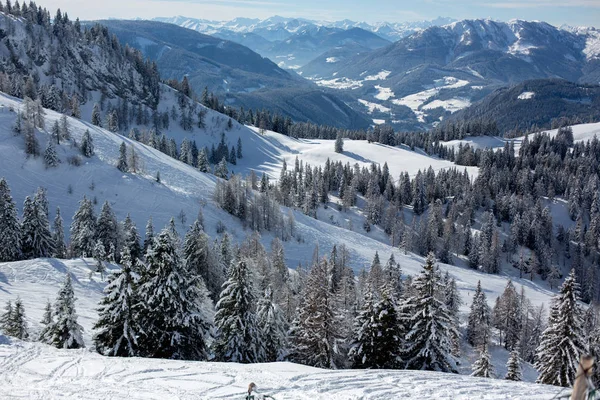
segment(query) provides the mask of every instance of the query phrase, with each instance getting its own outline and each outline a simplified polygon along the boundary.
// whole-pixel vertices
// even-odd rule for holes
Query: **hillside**
[[[290,363],[249,364],[193,362],[128,358],[108,358],[83,350],[67,351],[54,349],[40,344],[11,341],[0,335],[0,366],[5,373],[0,374],[0,384],[2,391],[9,399],[18,398],[38,399],[81,398],[102,400],[107,398],[150,399],[225,399],[242,398],[250,381],[258,384],[258,393],[271,395],[278,399],[357,399],[424,398],[434,396],[440,399],[491,399],[524,398],[540,400],[548,399],[559,392],[557,387],[418,371],[364,370],[323,370]]]
[[[228,105],[248,109],[258,110],[267,109],[298,121],[355,129],[368,127],[370,122],[360,113],[352,109],[330,92],[326,94],[313,83],[299,76],[295,73],[283,70],[270,60],[262,57],[245,46],[174,25],[160,22],[106,20],[99,22],[110,30],[111,34],[115,34],[122,43],[141,51],[144,56],[156,62],[162,78],[181,80],[186,75],[191,87],[198,97],[207,88]],[[329,99],[323,102],[324,95]]]
[[[600,121],[600,86],[596,85],[574,83],[554,79],[552,80],[539,80],[527,81],[508,88],[498,89],[479,102],[453,115],[452,118],[467,120],[474,118],[481,118],[496,121],[499,130],[504,133],[509,130],[520,131],[550,128],[552,120],[562,118],[581,123]]]

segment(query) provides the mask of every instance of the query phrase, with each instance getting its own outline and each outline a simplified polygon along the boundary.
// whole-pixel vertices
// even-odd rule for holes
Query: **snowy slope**
[[[206,231],[212,238],[216,238],[216,223],[222,220],[234,242],[240,243],[250,232],[243,229],[240,222],[217,207],[212,200],[215,183],[214,178],[144,145],[78,120],[69,119],[72,135],[78,142],[86,128],[91,131],[97,154],[80,167],[71,166],[64,162],[68,155],[78,154],[68,145],[60,145],[58,152],[63,162],[57,169],[45,170],[40,159],[26,159],[23,150],[23,137],[15,136],[11,129],[17,114],[10,109],[21,107],[20,101],[0,94],[0,176],[5,176],[12,190],[12,194],[20,211],[25,196],[30,195],[40,186],[47,188],[52,219],[56,205],[60,206],[67,231],[79,201],[85,195],[98,200],[97,213],[103,200],[109,200],[119,220],[124,219],[128,211],[142,233],[148,216],[153,216],[156,231],[183,210],[187,216],[186,223],[177,222],[177,227],[182,235],[202,206]],[[366,165],[375,160],[388,161],[392,177],[407,169],[411,175],[430,166],[437,170],[452,167],[451,163],[406,150],[362,142],[346,141],[344,154],[334,153],[333,141],[299,140],[268,132],[264,136],[236,124],[233,130],[226,132],[227,140],[234,143],[238,135],[244,142],[244,159],[238,170],[262,169],[277,177],[284,159],[290,164],[296,156],[312,165],[323,164],[327,158]],[[0,305],[19,296],[24,300],[28,320],[33,331],[37,331],[46,300],[53,300],[67,272],[73,274],[80,322],[85,329],[84,338],[89,346],[98,302],[102,295],[103,283],[98,275],[90,276],[89,272],[94,260],[63,260],[45,259],[0,264]],[[350,250],[350,265],[357,271],[370,265],[376,250],[384,261],[393,252],[405,275],[416,275],[421,271],[424,259],[413,254],[405,255],[388,244],[388,240],[378,227],[367,234],[361,227],[361,217],[355,212],[341,212],[334,207],[320,208],[318,221],[294,211],[299,240],[284,242],[287,264],[294,269],[299,263],[306,265],[311,261],[314,248],[318,243],[321,255],[328,255],[333,245],[344,244]],[[502,292],[509,276],[503,275],[489,275],[461,267],[441,265],[441,269],[455,277],[464,302],[461,312],[467,312],[477,282],[481,280],[491,305]],[[138,174],[122,174],[115,167],[119,144],[124,141],[135,148],[144,169]],[[545,282],[521,280],[513,276],[515,271],[507,271],[518,287],[522,285],[534,305],[547,304],[552,293]],[[219,139],[217,125],[209,125],[207,130],[195,133],[200,145]],[[61,115],[47,110],[46,126],[50,127]],[[465,350],[462,373],[468,373],[472,354]],[[506,351],[499,350],[495,364],[501,367],[506,361]],[[263,231],[263,244],[267,247],[273,238],[272,234]],[[42,149],[48,139],[48,133],[37,133]],[[160,169],[162,184],[155,183],[154,176]],[[536,376],[528,366],[528,380]],[[223,118],[217,113],[208,117]],[[70,184],[73,194],[67,193]]]
[[[288,363],[257,364],[245,365],[230,363],[191,362],[132,358],[108,358],[83,350],[68,351],[54,349],[44,345],[18,342],[3,345],[0,335],[0,392],[4,399],[120,399],[242,399],[249,382],[257,383],[259,393],[271,395],[277,399],[327,399],[331,400],[415,398],[458,399],[549,399],[559,392],[561,388],[532,384],[419,371],[362,370],[349,370],[329,371]]]

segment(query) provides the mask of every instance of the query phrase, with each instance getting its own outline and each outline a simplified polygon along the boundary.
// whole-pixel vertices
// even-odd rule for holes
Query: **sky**
[[[111,18],[137,18],[168,17],[180,15],[193,18],[216,20],[229,20],[236,17],[265,18],[275,15],[290,17],[301,17],[318,20],[335,20],[348,19],[372,23],[380,21],[396,22],[430,20],[440,16],[458,19],[477,18],[490,18],[505,21],[512,19],[541,20],[559,26],[563,24],[593,26],[600,27],[600,0],[398,0],[205,0],[40,0],[36,2],[54,12],[58,8],[67,12],[72,19],[78,17],[83,20]]]

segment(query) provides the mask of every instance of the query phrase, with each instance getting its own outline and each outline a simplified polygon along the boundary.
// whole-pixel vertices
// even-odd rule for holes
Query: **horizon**
[[[597,27],[600,20],[600,0],[572,0],[568,4],[552,0],[534,0],[510,1],[487,0],[480,2],[473,0],[425,0],[421,2],[382,0],[368,4],[354,0],[347,2],[340,0],[308,0],[300,7],[291,0],[217,0],[210,2],[206,0],[133,0],[127,3],[114,0],[106,0],[101,3],[90,3],[84,0],[47,0],[39,3],[53,14],[59,8],[68,13],[70,17],[85,20],[112,19],[141,19],[166,18],[180,16],[188,18],[215,21],[230,21],[236,18],[265,19],[280,15],[286,18],[299,18],[322,22],[333,22],[347,19],[356,22],[364,22],[370,24],[385,22],[392,23],[405,23],[434,20],[440,16],[457,20],[472,19],[489,19],[507,22],[514,19],[530,21],[543,21],[556,26],[564,25]]]

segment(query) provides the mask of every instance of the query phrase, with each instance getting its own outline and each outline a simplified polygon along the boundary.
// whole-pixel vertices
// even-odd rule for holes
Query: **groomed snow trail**
[[[550,399],[561,390],[555,387],[493,379],[475,378],[461,375],[414,371],[368,370],[349,370],[329,371],[288,363],[277,363],[244,365],[231,363],[189,362],[152,359],[103,357],[87,350],[59,350],[37,343],[14,342],[10,344],[0,344],[0,398],[9,400],[16,399],[84,399],[88,400],[123,399],[133,400],[138,399],[177,400],[192,399],[243,399],[245,389],[250,382],[256,382],[260,393],[272,395],[276,400],[315,399],[341,400],[362,399],[399,399],[404,398],[427,399]]]

